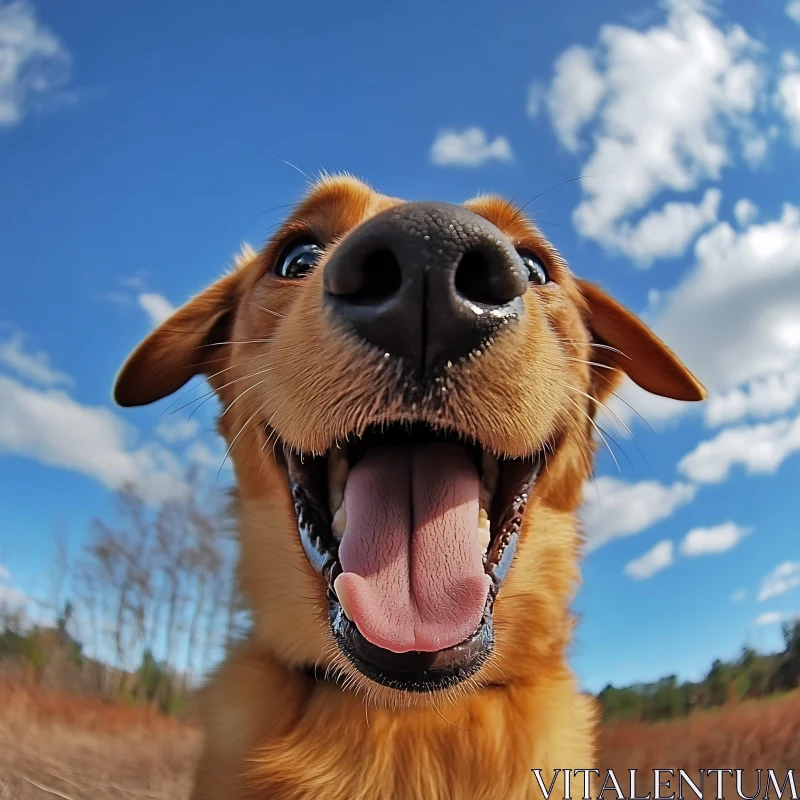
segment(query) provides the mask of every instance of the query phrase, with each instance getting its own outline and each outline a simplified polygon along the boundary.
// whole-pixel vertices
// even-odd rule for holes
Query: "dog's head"
[[[347,177],[324,179],[309,193],[261,253],[244,252],[232,271],[185,305],[135,349],[118,377],[114,396],[122,406],[148,404],[176,391],[197,373],[207,376],[221,403],[220,431],[228,443],[237,475],[242,551],[240,577],[254,615],[255,639],[288,666],[347,674],[354,685],[408,692],[438,691],[460,682],[505,682],[560,670],[572,623],[567,609],[577,576],[578,541],[573,516],[591,467],[595,413],[624,373],[647,391],[674,399],[701,400],[704,389],[650,330],[596,286],[577,280],[539,230],[513,205],[494,197],[480,197],[461,206],[395,200]]]

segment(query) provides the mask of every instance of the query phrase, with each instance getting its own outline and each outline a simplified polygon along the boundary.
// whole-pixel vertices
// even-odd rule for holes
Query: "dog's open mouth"
[[[542,462],[540,454],[524,459],[498,459],[475,443],[465,442],[453,433],[420,424],[397,423],[368,429],[364,436],[332,448],[325,457],[312,457],[284,449],[301,539],[310,563],[327,580],[330,623],[337,645],[353,665],[368,678],[395,689],[424,692],[445,688],[478,672],[493,649],[492,607],[513,559],[524,509]]]

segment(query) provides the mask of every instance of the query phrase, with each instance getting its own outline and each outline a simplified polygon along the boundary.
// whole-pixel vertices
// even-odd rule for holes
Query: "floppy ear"
[[[122,366],[115,380],[113,396],[118,404],[125,407],[145,405],[156,401],[178,390],[195,375],[219,371],[220,348],[228,339],[239,288],[241,273],[236,271],[226,275],[184,305],[140,343]]]
[[[683,401],[697,401],[705,399],[707,395],[705,388],[681,362],[678,358],[643,322],[594,284],[582,280],[578,282],[589,309],[589,323],[596,345],[592,360],[606,367],[623,372],[642,388],[656,395]],[[610,392],[614,382],[608,375],[605,381],[600,377],[600,394]]]

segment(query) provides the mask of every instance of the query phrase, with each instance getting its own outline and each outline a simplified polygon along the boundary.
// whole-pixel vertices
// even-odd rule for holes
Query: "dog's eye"
[[[544,267],[541,263],[535,256],[528,252],[523,251],[519,253],[523,263],[528,271],[530,282],[541,286],[549,281],[548,275]]]
[[[301,277],[311,271],[319,260],[322,253],[322,248],[318,243],[311,241],[304,241],[291,243],[283,252],[276,262],[275,273],[281,277],[292,278]]]

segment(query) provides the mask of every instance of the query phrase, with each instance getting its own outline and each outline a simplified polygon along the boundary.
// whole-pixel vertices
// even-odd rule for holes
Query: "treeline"
[[[604,721],[611,722],[624,720],[653,722],[685,716],[696,710],[712,708],[745,699],[761,698],[773,694],[790,691],[800,687],[800,619],[783,626],[784,650],[776,654],[762,655],[750,648],[744,648],[739,658],[732,662],[715,661],[702,681],[678,683],[676,676],[668,676],[654,683],[618,688],[610,685],[601,691],[598,697],[602,705]]]
[[[221,490],[203,483],[197,471],[187,474],[185,496],[152,508],[133,487],[126,487],[116,496],[116,511],[110,519],[94,518],[80,551],[72,554],[63,536],[56,536],[51,595],[38,609],[0,607],[0,672],[21,671],[33,679],[66,691],[80,691],[151,703],[167,713],[179,709],[187,693],[221,657],[226,646],[248,622],[234,577],[236,547],[229,501]]]

